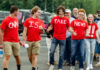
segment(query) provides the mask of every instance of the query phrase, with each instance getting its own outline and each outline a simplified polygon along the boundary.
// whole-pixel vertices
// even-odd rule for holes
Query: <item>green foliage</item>
[[[47,8],[46,11],[53,12],[53,11],[56,12],[56,8],[60,5],[62,5],[66,7],[64,8],[68,8],[72,10],[72,9],[76,7],[79,8],[84,8],[87,12],[88,13],[96,13],[96,10],[100,9],[100,3],[99,5],[100,1],[100,0],[47,0],[46,8]],[[10,5],[17,5],[19,8],[24,9],[30,9],[36,5],[38,6],[43,10],[45,10],[45,2],[46,0],[0,0],[0,10],[10,10],[8,9],[12,6]]]

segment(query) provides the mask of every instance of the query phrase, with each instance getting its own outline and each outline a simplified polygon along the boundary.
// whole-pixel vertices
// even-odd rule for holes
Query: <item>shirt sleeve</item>
[[[24,23],[24,27],[27,27],[28,29],[28,20],[26,19]]]
[[[1,27],[0,28],[4,30],[6,29],[7,25],[7,23],[5,19],[4,19],[1,24]]]
[[[66,24],[67,22],[67,27],[70,27],[70,23],[68,18],[67,20]]]
[[[53,17],[50,23],[53,27],[54,24],[54,19]]]

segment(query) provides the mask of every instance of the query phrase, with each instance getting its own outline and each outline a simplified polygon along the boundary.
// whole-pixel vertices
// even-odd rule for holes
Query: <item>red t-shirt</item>
[[[69,21],[69,19],[65,17],[59,18],[61,17],[57,16],[53,18],[52,19],[51,24],[54,28],[54,32],[53,37],[59,40],[66,40],[66,33],[67,27],[69,27],[70,26]]]
[[[98,29],[98,27],[96,23],[92,23],[94,24],[89,24],[88,26],[88,30],[89,36],[85,37],[88,38],[96,39],[96,32]]]
[[[44,29],[45,27],[45,26],[42,20],[38,19],[35,19],[31,17],[27,19],[26,20],[24,24],[24,27],[28,28],[27,29],[27,41],[37,41],[41,40],[40,31],[39,26],[43,25],[42,26]]]
[[[88,27],[87,22],[86,22],[83,20],[76,19],[72,21],[71,26],[73,28],[74,32],[76,32],[77,35],[76,36],[72,35],[72,40],[78,40],[86,38],[85,37],[86,29],[88,29]]]
[[[12,18],[9,16],[7,17],[2,21],[1,25],[1,29],[5,30],[4,31],[3,41],[14,42],[19,42],[18,29],[19,25],[18,27],[19,23],[17,18]]]

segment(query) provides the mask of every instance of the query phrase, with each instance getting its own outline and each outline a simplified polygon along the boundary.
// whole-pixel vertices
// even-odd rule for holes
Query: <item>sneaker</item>
[[[71,70],[75,70],[75,66],[71,66],[70,69]]]
[[[98,62],[98,63],[93,66],[97,67],[100,67],[100,62]]]
[[[93,69],[93,65],[91,63],[89,68],[92,69]]]
[[[57,70],[61,70],[63,69],[59,69]]]
[[[87,66],[86,70],[90,70],[89,66],[88,68]]]
[[[80,70],[84,70],[82,67]]]
[[[50,66],[49,70],[54,70],[54,65],[50,65]]]

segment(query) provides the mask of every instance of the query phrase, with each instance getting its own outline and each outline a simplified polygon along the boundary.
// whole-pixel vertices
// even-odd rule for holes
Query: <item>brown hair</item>
[[[90,23],[87,17],[87,23],[89,24]],[[94,19],[94,15],[92,14],[88,14],[88,16],[91,15],[93,16]],[[93,19],[92,23],[95,23]]]
[[[33,14],[39,10],[41,10],[40,7],[36,6],[31,9],[31,14]]]
[[[11,13],[13,13],[19,9],[17,6],[13,5],[12,7],[11,5],[10,12]]]
[[[84,12],[82,13],[86,14],[86,11],[83,9],[79,9],[78,13],[79,12]]]
[[[61,6],[60,5],[57,9],[57,14],[59,14],[59,10],[62,10],[64,13],[65,15],[65,7]]]

